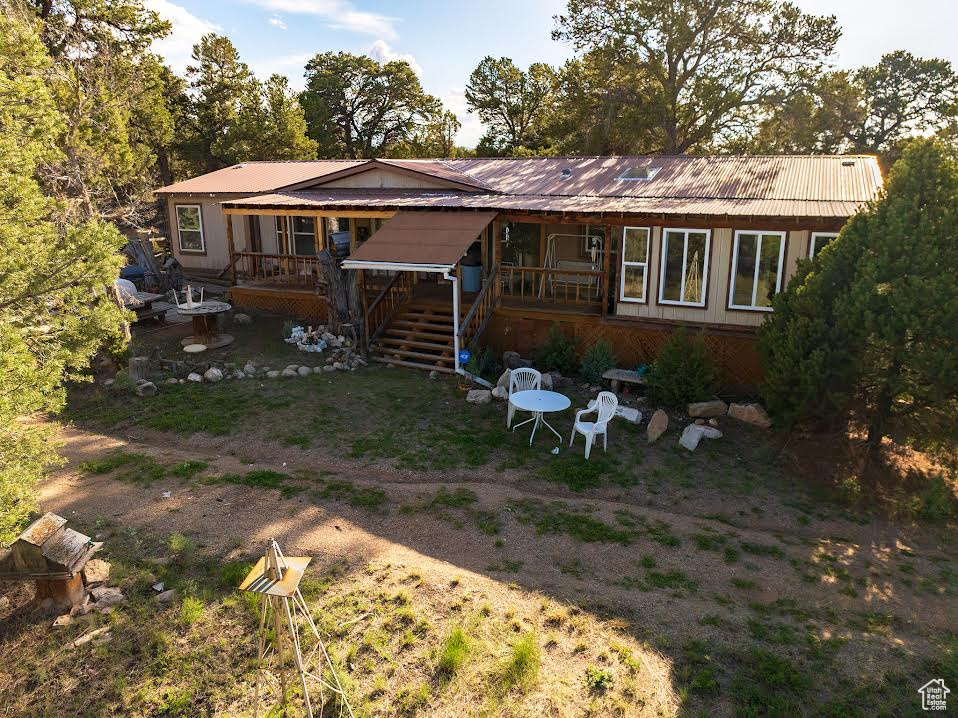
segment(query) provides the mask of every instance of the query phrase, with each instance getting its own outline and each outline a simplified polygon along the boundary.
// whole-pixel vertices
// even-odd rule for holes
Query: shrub
[[[464,663],[469,651],[469,645],[467,637],[460,627],[456,627],[445,640],[440,650],[437,671],[444,677],[452,677]]]
[[[563,334],[559,325],[556,321],[551,327],[546,342],[538,347],[535,354],[535,361],[537,368],[541,371],[557,371],[565,375],[575,374],[579,366],[575,351],[575,343]]]
[[[673,406],[681,406],[692,402],[704,400],[712,396],[715,388],[715,369],[711,354],[702,336],[698,335],[690,337],[684,329],[680,328],[672,333],[663,345],[649,375],[648,384],[655,398]]]
[[[489,347],[485,347],[470,357],[469,361],[465,364],[464,369],[471,374],[495,381],[501,372],[501,366],[496,357],[496,355]]]
[[[614,676],[611,670],[598,668],[590,665],[586,669],[586,683],[590,692],[597,693],[603,693],[613,686]]]
[[[205,608],[205,604],[201,599],[191,596],[187,596],[183,600],[180,606],[179,615],[179,620],[182,625],[189,626],[197,622],[202,616]]]
[[[581,364],[581,373],[588,381],[597,383],[602,379],[602,375],[607,371],[617,366],[617,360],[610,345],[605,340],[601,340],[589,348],[584,355]]]
[[[178,532],[174,532],[170,534],[168,541],[168,547],[171,553],[176,557],[185,557],[191,554],[195,550],[195,546],[192,540],[186,536]]]

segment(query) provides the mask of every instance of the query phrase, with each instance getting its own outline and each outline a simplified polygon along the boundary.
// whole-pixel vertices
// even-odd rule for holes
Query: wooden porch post
[[[363,315],[363,339],[364,341],[362,349],[364,355],[368,355],[370,338],[369,333],[369,314],[367,289],[365,279],[365,270],[361,269],[358,270],[359,275],[358,279],[360,287]]]
[[[229,261],[231,271],[232,283],[235,286],[237,282],[237,277],[235,265],[233,228],[232,221],[232,215],[224,213],[223,216],[225,220]]]
[[[611,286],[610,272],[611,268],[611,257],[613,244],[612,225],[605,225],[605,240],[604,245],[601,295],[602,300],[601,309],[601,314],[604,318],[608,314],[608,310]]]
[[[458,304],[460,315],[462,314],[462,308],[463,304],[462,299],[462,285],[461,258],[456,265],[456,288],[458,296]]]

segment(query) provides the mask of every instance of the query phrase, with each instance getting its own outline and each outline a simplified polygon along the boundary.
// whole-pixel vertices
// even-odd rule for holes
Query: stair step
[[[453,347],[453,342],[451,337],[447,343],[422,341],[410,339],[385,336],[376,341],[377,345],[387,344],[402,347],[407,347],[427,349],[433,349],[443,351],[447,350]]]
[[[453,318],[451,315],[447,316],[442,315],[408,312],[404,312],[399,315],[398,319],[409,321],[423,322],[442,323],[451,326],[453,323]]]
[[[426,341],[447,342],[451,343],[453,339],[452,332],[436,333],[425,331],[419,331],[411,329],[395,328],[391,326],[386,328],[382,336],[401,339],[406,338],[417,339]]]
[[[407,361],[378,356],[372,356],[371,360],[378,363],[387,364],[403,367],[421,369],[427,371],[437,371],[441,373],[454,374],[455,370],[451,367]]]
[[[373,350],[390,357],[397,355],[401,357],[407,357],[417,359],[422,359],[432,361],[448,361],[452,359],[451,349],[447,349],[444,353],[436,354],[432,354],[410,350],[376,346]]]
[[[446,332],[451,330],[452,326],[451,324],[441,324],[423,321],[418,321],[402,319],[397,319],[391,322],[390,326],[394,326],[414,328],[419,328],[429,330],[438,330],[436,333]]]

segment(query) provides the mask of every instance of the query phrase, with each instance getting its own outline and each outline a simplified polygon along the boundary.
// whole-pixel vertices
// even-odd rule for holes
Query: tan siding
[[[397,172],[392,172],[380,169],[374,169],[321,184],[323,189],[338,188],[383,189],[389,188],[402,189],[431,189],[448,188],[448,184],[438,181],[434,181]]]
[[[187,269],[220,270],[228,264],[228,252],[226,240],[226,228],[223,215],[218,201],[176,196],[168,198],[168,208],[171,244],[175,258]],[[201,208],[205,249],[205,254],[180,252],[175,212],[175,206],[182,204],[199,204]],[[245,240],[245,230],[239,222],[234,224],[237,247]]]

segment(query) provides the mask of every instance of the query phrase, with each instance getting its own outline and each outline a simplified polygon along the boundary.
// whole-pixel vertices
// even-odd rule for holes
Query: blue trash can
[[[461,267],[462,281],[462,291],[467,293],[472,292],[479,292],[481,288],[482,266],[470,266],[464,265]]]

